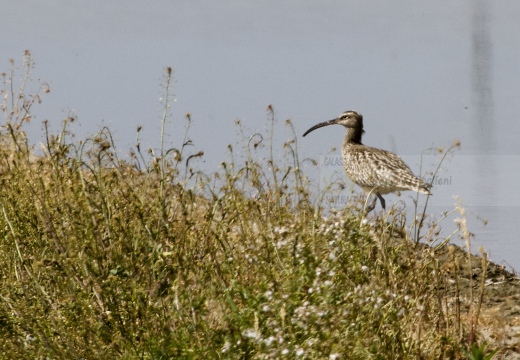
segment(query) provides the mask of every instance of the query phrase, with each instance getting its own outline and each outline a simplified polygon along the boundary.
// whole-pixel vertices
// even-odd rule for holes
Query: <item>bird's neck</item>
[[[362,128],[347,128],[347,130],[344,141],[344,144],[348,145],[353,144],[357,144],[361,145],[362,136],[363,132],[364,132]]]

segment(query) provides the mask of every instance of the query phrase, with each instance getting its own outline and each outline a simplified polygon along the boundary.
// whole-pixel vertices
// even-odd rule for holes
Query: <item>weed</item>
[[[188,133],[180,147],[168,146],[164,140],[172,71],[168,69],[159,153],[142,151],[139,137],[127,160],[121,159],[108,128],[74,144],[66,120],[59,135],[50,134],[47,127],[43,155],[35,156],[21,126],[37,96],[24,94],[25,79],[20,90],[14,91],[14,73],[4,76],[3,108],[6,124],[0,136],[0,215],[0,352],[7,358],[125,358],[154,359],[181,358],[294,358],[365,359],[462,358],[468,334],[476,339],[479,307],[472,307],[470,325],[460,320],[465,310],[459,296],[459,259],[451,251],[441,262],[439,255],[445,247],[436,249],[417,243],[406,228],[406,214],[400,208],[392,208],[386,221],[359,222],[360,210],[353,203],[343,211],[327,213],[310,199],[310,182],[301,168],[296,137],[291,121],[285,123],[292,137],[278,149],[272,139],[278,130],[274,108],[268,107],[269,132],[250,135],[238,124],[243,139],[236,147],[229,145],[229,157],[213,175],[196,169],[191,160],[204,155],[199,151],[188,152]],[[29,98],[27,106],[19,105]]]
[[[477,344],[473,344],[469,350],[470,351],[464,351],[464,352],[468,359],[473,360],[490,360],[494,357],[497,352],[497,351],[486,352],[486,343],[482,343],[482,345],[478,346]]]

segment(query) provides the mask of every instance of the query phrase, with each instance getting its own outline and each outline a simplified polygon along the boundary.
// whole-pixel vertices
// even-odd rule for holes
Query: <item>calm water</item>
[[[31,50],[36,61],[31,78],[49,82],[51,91],[34,111],[32,135],[37,141],[42,136],[40,121],[48,119],[54,129],[59,129],[60,121],[72,111],[79,118],[73,129],[78,139],[108,124],[121,149],[134,144],[136,126],[142,125],[141,148],[157,147],[161,108],[160,100],[164,67],[172,66],[175,76],[175,98],[169,138],[177,148],[183,139],[183,113],[192,114],[191,136],[195,148],[205,151],[204,159],[197,160],[204,171],[215,171],[227,155],[227,145],[237,143],[235,120],[239,119],[252,133],[266,129],[266,105],[273,104],[280,124],[289,117],[300,134],[318,122],[331,119],[352,108],[365,115],[365,144],[394,151],[403,156],[415,172],[419,172],[422,152],[432,147],[449,146],[455,138],[463,144],[443,165],[433,192],[430,211],[437,214],[454,208],[456,194],[467,208],[470,230],[475,234],[474,251],[482,244],[489,252],[492,260],[520,269],[520,202],[517,185],[520,178],[518,137],[520,132],[520,2],[476,0],[421,2],[297,1],[228,2],[210,3],[206,1],[141,3],[131,7],[123,0],[79,2],[58,1],[29,9],[21,2],[13,2],[2,8],[4,17],[0,25],[0,71],[9,70],[8,58],[19,59],[25,49]],[[323,158],[334,145],[340,147],[343,135],[342,128],[326,127],[299,141],[302,157]],[[423,158],[423,173],[435,169],[438,158]],[[327,169],[308,168],[317,181]],[[405,192],[400,198],[388,194],[387,203],[410,198]],[[289,135],[283,131],[276,134],[278,143],[286,141]],[[450,234],[451,218],[443,226],[443,234]],[[336,176],[344,176],[341,167]]]

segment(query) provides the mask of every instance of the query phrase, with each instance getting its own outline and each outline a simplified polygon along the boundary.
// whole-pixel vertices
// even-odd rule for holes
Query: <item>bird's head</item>
[[[363,116],[357,112],[352,110],[343,112],[339,117],[334,119],[320,123],[312,127],[306,131],[303,135],[304,137],[309,133],[317,129],[325,126],[338,124],[343,126],[347,128],[351,128],[361,130],[363,133]]]

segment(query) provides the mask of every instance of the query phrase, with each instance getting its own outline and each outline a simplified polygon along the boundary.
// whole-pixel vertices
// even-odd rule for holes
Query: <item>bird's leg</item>
[[[376,192],[377,198],[379,198],[380,201],[382,206],[382,210],[381,214],[383,222],[387,223],[386,222],[386,210],[385,206],[386,204],[384,199],[380,193],[378,192]]]
[[[383,210],[386,210],[385,205],[386,204],[384,199],[379,192],[376,192],[377,198],[379,198],[380,202],[382,206]],[[373,200],[375,200],[374,203],[374,207],[375,205],[376,199]]]
[[[365,215],[369,213],[375,208],[377,200],[377,197],[374,197],[373,200],[370,205],[367,206],[365,210]],[[369,196],[370,198],[370,193]]]

